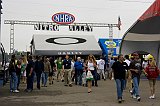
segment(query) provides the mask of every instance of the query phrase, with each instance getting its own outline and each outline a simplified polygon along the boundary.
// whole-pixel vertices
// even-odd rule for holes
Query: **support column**
[[[109,41],[112,42],[113,42],[113,28],[112,24],[109,24]],[[114,51],[113,48],[113,44],[111,42],[110,46],[108,55],[109,54],[111,54],[112,57]]]
[[[10,27],[10,52],[11,54],[14,53],[14,24],[11,24]]]

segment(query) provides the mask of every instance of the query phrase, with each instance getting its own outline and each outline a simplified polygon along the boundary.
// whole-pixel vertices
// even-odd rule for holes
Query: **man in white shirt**
[[[123,62],[126,62],[128,66],[130,66],[130,62],[129,57],[128,55],[125,55],[125,61]]]
[[[128,82],[129,90],[131,93],[132,87],[131,74],[130,70],[126,70],[126,73],[127,79],[125,80],[124,89],[126,89],[127,82]],[[130,62],[131,63],[129,59],[129,55],[125,55],[125,61],[123,62],[126,62],[128,66],[130,66]]]
[[[105,75],[104,69],[105,65],[105,62],[102,57],[101,58],[98,62],[97,65],[98,63],[98,70],[100,74],[100,77],[102,73],[104,80],[106,80]]]

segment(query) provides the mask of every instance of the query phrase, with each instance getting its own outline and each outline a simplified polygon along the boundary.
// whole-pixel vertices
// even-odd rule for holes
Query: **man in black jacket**
[[[126,70],[128,70],[128,66],[126,62],[124,62],[124,59],[122,54],[121,53],[118,57],[118,61],[114,62],[112,66],[112,69],[114,73],[114,78],[116,83],[117,91],[118,102],[121,103],[122,101],[122,97],[125,81],[125,77],[126,79],[125,74],[126,76]]]
[[[63,62],[63,66],[64,78],[64,85],[67,86],[68,86],[68,83],[71,88],[72,86],[71,73],[71,60],[70,60],[68,55],[66,55],[66,57]]]
[[[34,63],[32,59],[32,56],[29,56],[28,59],[28,63],[26,69],[27,85],[27,88],[24,90],[27,92],[31,92],[33,89],[33,84],[34,74],[33,70],[34,72]]]
[[[35,66],[35,70],[37,79],[37,87],[40,91],[40,83],[41,75],[44,70],[44,65],[42,59],[42,57],[38,56],[36,56]]]

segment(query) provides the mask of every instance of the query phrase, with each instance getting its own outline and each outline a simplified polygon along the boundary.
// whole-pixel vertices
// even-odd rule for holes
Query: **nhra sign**
[[[59,12],[61,13],[57,13],[52,16],[52,19],[55,23],[60,24],[70,24],[74,22],[75,21],[75,17],[71,14],[63,12]]]
[[[53,31],[59,31],[59,25],[53,25],[41,24],[37,24],[35,25],[34,26],[34,30],[40,30]]]

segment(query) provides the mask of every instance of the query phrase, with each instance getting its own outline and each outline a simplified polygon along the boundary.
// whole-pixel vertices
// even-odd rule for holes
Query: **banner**
[[[92,32],[93,31],[93,27],[92,26],[88,26],[87,24],[87,26],[77,25],[69,25],[69,31],[85,31]]]
[[[59,25],[54,25],[40,24],[36,24],[38,25],[34,25],[34,30],[39,30],[52,31],[59,31]]]

